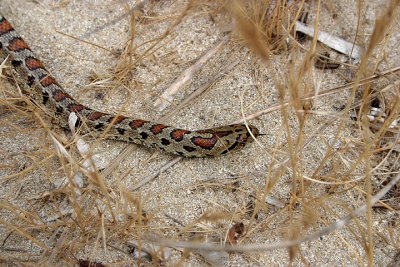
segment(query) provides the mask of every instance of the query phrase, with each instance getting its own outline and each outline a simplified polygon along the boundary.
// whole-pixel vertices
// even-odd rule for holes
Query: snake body
[[[203,157],[220,155],[243,146],[253,140],[248,130],[249,128],[255,138],[259,133],[257,128],[251,125],[237,124],[195,131],[185,130],[146,120],[126,117],[122,115],[114,115],[97,111],[79,103],[59,85],[55,78],[51,75],[42,62],[37,58],[24,40],[15,30],[9,21],[0,14],[0,52],[9,57],[16,72],[22,79],[25,87],[24,91],[35,103],[46,111],[62,128],[68,128],[68,117],[74,111],[78,117],[77,126],[82,126],[83,131],[93,133],[98,137],[106,131],[107,138],[129,142],[160,149],[166,152],[186,157]]]

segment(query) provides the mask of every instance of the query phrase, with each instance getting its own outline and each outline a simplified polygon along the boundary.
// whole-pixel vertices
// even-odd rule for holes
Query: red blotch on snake
[[[71,96],[65,92],[61,91],[62,90],[57,90],[53,93],[53,97],[56,102],[58,102],[62,101],[66,98],[71,98]]]
[[[132,120],[129,124],[129,125],[132,129],[136,129],[141,127],[148,121],[138,119],[136,120]]]
[[[108,115],[105,113],[96,111],[94,112],[90,114],[89,114],[87,118],[92,121],[98,120],[100,118],[105,115]]]
[[[57,82],[54,77],[53,77],[49,75],[45,76],[42,80],[41,78],[40,83],[43,87],[46,87],[50,85],[54,84],[58,86],[59,86]],[[62,90],[58,90],[53,93],[55,94],[59,92],[61,92],[65,94],[67,93],[61,91]],[[69,99],[70,97],[71,99],[71,97],[67,94]]]
[[[35,58],[31,57],[27,57],[25,60],[25,63],[29,70],[34,70],[40,68],[44,69],[45,68],[42,62],[39,60]],[[53,79],[55,82],[54,78]]]
[[[117,124],[121,122],[126,119],[126,117],[122,115],[118,115],[115,117],[111,117],[108,122],[111,122],[109,123],[114,122],[112,123]]]
[[[211,136],[213,137],[208,138],[198,137],[194,137],[191,139],[192,143],[199,147],[204,149],[211,150],[215,145],[219,139],[216,135]]]
[[[13,30],[14,30],[12,25],[4,18],[1,20],[0,21],[0,35],[6,34],[7,33]]]
[[[72,112],[78,112],[84,109],[86,109],[86,107],[80,104],[73,104],[69,106],[69,111]]]
[[[156,135],[162,132],[163,129],[168,128],[168,126],[161,124],[157,124],[153,125],[150,129],[150,131],[155,135]]]
[[[25,49],[30,49],[27,43],[21,38],[15,38],[10,41],[8,46],[9,50],[13,51],[17,51]]]
[[[173,140],[178,141],[178,142],[183,140],[184,135],[187,134],[191,133],[191,131],[179,129],[172,131],[170,135]]]

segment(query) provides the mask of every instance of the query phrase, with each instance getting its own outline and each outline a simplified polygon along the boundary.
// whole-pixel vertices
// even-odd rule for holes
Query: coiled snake
[[[153,148],[158,148],[166,152],[186,157],[201,157],[221,155],[243,146],[253,140],[248,130],[249,128],[255,138],[259,133],[257,128],[251,125],[237,124],[196,131],[191,131],[177,128],[154,122],[117,115],[108,114],[94,110],[79,103],[64,90],[47,70],[44,65],[34,54],[27,44],[14,29],[12,25],[0,14],[0,52],[4,55],[8,55],[15,70],[24,81],[26,89],[24,91],[34,102],[54,118],[61,127],[68,128],[68,117],[74,111],[78,117],[77,127],[82,125],[83,132],[92,132],[98,136],[107,130],[107,138],[134,143]]]

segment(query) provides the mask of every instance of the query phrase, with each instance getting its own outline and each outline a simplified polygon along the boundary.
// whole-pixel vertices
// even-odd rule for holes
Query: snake
[[[71,113],[76,113],[77,119],[75,125],[85,133],[90,133],[96,136],[104,136],[109,139],[123,141],[161,150],[173,154],[185,157],[212,157],[225,154],[242,147],[251,142],[259,135],[259,131],[255,126],[247,124],[233,124],[212,128],[193,131],[181,129],[155,122],[142,119],[129,117],[119,114],[109,114],[95,110],[80,103],[67,93],[36,56],[25,41],[17,32],[12,25],[4,16],[0,13],[0,53],[4,58],[9,58],[12,69],[20,78],[18,83],[22,83],[22,91],[34,104],[42,109],[62,128],[68,129],[68,119]]]

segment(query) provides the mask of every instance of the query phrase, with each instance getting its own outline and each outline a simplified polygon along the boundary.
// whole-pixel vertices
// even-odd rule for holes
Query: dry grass
[[[0,204],[0,260],[5,265],[73,265],[88,266],[90,261],[111,266],[211,264],[218,265],[327,265],[345,260],[344,265],[379,265],[395,264],[400,250],[399,199],[399,127],[394,125],[399,118],[400,108],[398,66],[389,60],[399,40],[399,1],[389,1],[376,19],[374,29],[368,29],[365,25],[367,7],[359,0],[355,29],[361,35],[349,37],[367,49],[359,62],[345,62],[347,58],[321,46],[315,37],[300,43],[294,37],[295,20],[308,10],[311,25],[317,30],[323,19],[336,13],[334,4],[276,1],[218,1],[192,0],[177,8],[164,7],[158,1],[147,1],[130,15],[130,33],[114,67],[95,77],[90,89],[112,94],[144,94],[136,86],[144,84],[136,79],[137,72],[177,62],[182,73],[188,65],[167,47],[184,31],[190,31],[191,20],[207,18],[215,22],[218,39],[229,34],[230,41],[224,44],[229,56],[220,51],[221,62],[216,71],[201,74],[220,79],[232,58],[240,58],[244,70],[250,66],[251,86],[241,94],[243,117],[250,118],[268,137],[261,136],[248,154],[249,162],[230,154],[223,158],[200,160],[172,160],[166,164],[161,155],[135,154],[144,157],[141,168],[124,163],[136,146],[130,146],[106,165],[95,155],[108,148],[101,145],[102,140],[90,141],[90,149],[83,152],[77,144],[83,140],[76,135],[71,136],[53,126],[43,110],[38,109],[29,99],[18,95],[13,77],[1,79],[0,119],[1,141],[0,181],[2,185]],[[183,176],[193,176],[199,179],[189,185],[175,183],[152,190],[153,184],[139,182],[153,180],[163,173],[163,179],[170,179],[173,164],[181,165]],[[328,50],[342,66],[340,70],[315,70],[314,61]],[[246,162],[238,173],[221,172],[215,161],[233,164]],[[151,38],[143,40],[140,35],[162,23],[166,24],[160,34],[150,33]],[[335,84],[323,83],[320,77],[328,72],[341,82]],[[379,102],[381,107],[376,120],[371,121],[371,106]],[[197,163],[212,170],[195,173],[192,168]],[[161,162],[167,166],[158,172],[150,171]],[[268,97],[270,91],[275,91],[276,103],[271,102]],[[7,73],[8,64],[2,64],[3,73]],[[274,61],[284,62],[276,69]],[[277,115],[278,126],[271,125]],[[245,98],[248,91],[256,97]],[[164,82],[157,80],[153,85]]]

